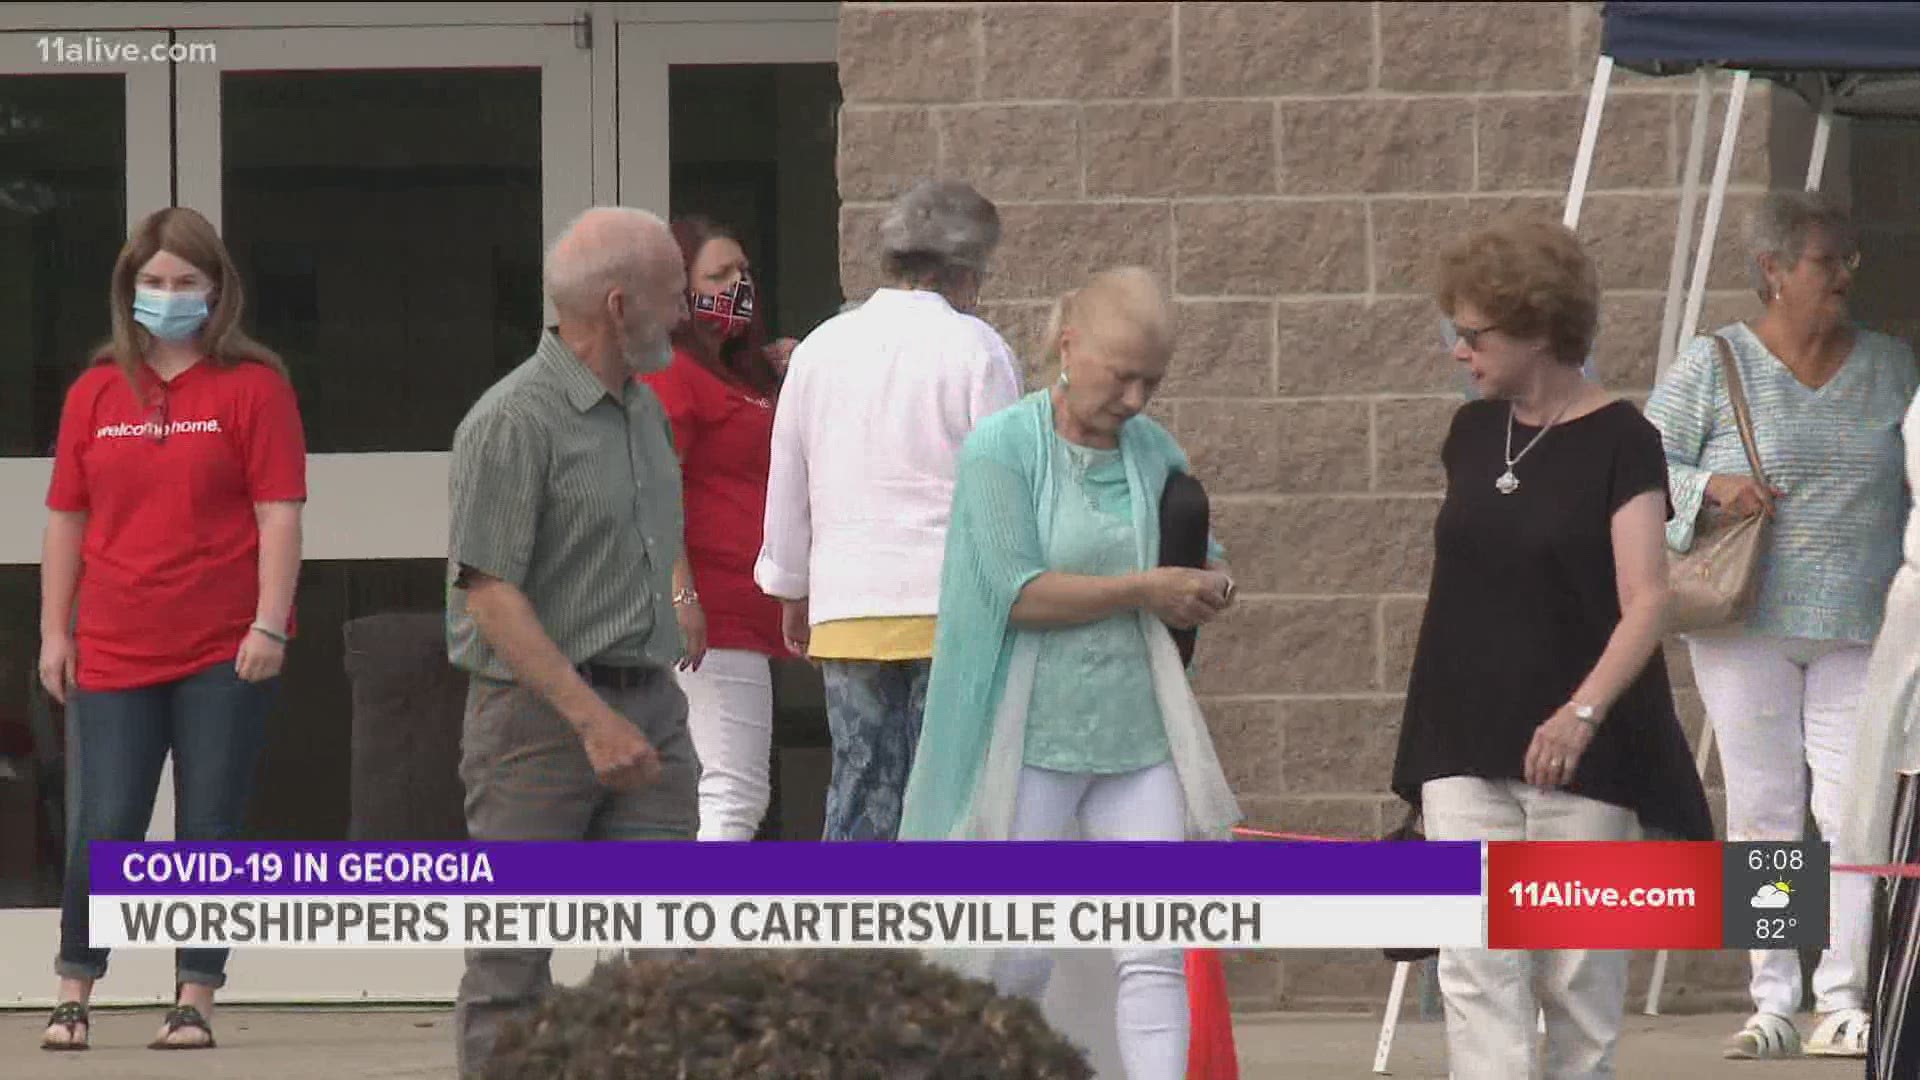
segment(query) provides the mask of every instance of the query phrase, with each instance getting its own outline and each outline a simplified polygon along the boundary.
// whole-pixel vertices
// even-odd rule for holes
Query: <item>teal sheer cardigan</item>
[[[954,498],[943,565],[935,645],[920,740],[904,798],[899,837],[904,840],[1002,840],[1008,836],[1024,742],[1026,707],[1035,673],[1035,637],[1010,625],[1010,610],[1024,586],[1044,571],[1053,492],[1052,457],[1053,408],[1049,391],[1041,390],[984,420],[966,442],[957,461]],[[1196,837],[1224,839],[1240,816],[1168,630],[1155,616],[1141,611],[1158,701],[1186,798],[1189,834]],[[1171,471],[1188,471],[1188,461],[1169,432],[1149,417],[1137,415],[1121,428],[1120,447],[1131,491],[1139,569],[1158,565],[1160,494]]]

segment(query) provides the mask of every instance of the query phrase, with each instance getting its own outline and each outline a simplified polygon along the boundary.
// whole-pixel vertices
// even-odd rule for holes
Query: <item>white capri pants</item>
[[[1837,841],[1853,799],[1848,769],[1859,726],[1858,710],[1871,649],[1856,643],[1753,636],[1700,636],[1689,641],[1696,682],[1718,741],[1726,787],[1729,841],[1795,841],[1804,838],[1811,778],[1811,812],[1824,840]],[[1821,955],[1812,983],[1818,1013],[1865,1007],[1874,879],[1865,875],[1835,874],[1830,877],[1831,946]],[[1752,951],[1750,992],[1757,1010],[1789,1017],[1798,1010],[1802,998],[1799,955],[1795,950]]]
[[[1026,767],[1021,771],[1010,840],[1178,841],[1186,839],[1184,793],[1172,762],[1137,771],[1107,775],[1076,774]],[[1118,982],[1117,1025],[1118,1045],[1127,1080],[1184,1080],[1188,1065],[1189,1011],[1183,952],[1177,948],[1114,950]],[[1008,950],[995,957],[992,978],[1001,993],[1024,995],[1039,1004],[1050,980],[1053,957],[1044,950]]]
[[[747,650],[718,649],[707,652],[698,671],[676,671],[676,677],[688,700],[690,733],[700,765],[698,785],[699,820],[697,840],[748,841],[756,835],[770,803],[770,764],[773,704],[770,661],[765,655]]]

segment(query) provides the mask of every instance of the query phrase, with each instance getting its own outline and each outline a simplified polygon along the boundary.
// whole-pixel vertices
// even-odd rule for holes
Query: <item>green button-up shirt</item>
[[[672,603],[672,570],[682,551],[683,525],[679,466],[663,409],[650,389],[630,381],[617,401],[550,328],[533,356],[482,395],[454,435],[450,471],[450,535],[447,616],[450,660],[468,672],[509,682],[516,676],[480,633],[466,609],[466,590],[457,586],[462,566],[515,585],[527,595],[544,630],[571,662],[669,666],[684,650]]]

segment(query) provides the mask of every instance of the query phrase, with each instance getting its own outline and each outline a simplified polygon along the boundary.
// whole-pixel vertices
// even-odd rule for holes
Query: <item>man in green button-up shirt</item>
[[[693,839],[697,822],[697,762],[687,728],[687,705],[669,670],[676,662],[697,662],[704,634],[684,565],[679,469],[662,407],[636,377],[670,362],[669,333],[686,314],[684,266],[668,227],[651,214],[624,208],[595,208],[571,224],[546,257],[546,288],[559,317],[531,358],[483,394],[455,433],[452,453],[448,628],[450,660],[472,675],[463,733],[461,766],[470,835],[477,840]],[[547,951],[472,950],[458,994],[456,1025],[461,1076],[481,1070],[503,1023],[528,1012],[550,981]]]

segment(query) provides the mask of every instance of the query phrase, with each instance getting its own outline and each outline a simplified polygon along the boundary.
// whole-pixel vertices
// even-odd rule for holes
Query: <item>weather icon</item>
[[[1789,906],[1792,890],[1790,883],[1783,880],[1778,882],[1762,885],[1751,901],[1751,907],[1758,909],[1783,909]]]

